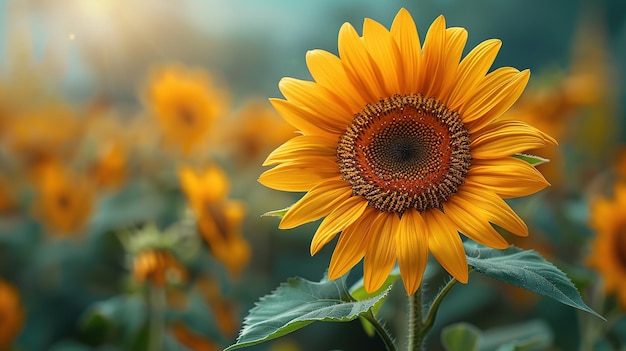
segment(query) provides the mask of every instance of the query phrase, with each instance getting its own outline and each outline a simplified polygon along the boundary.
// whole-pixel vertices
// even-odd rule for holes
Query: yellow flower
[[[214,87],[210,78],[204,71],[187,69],[179,66],[171,66],[156,70],[151,78],[147,90],[146,103],[157,119],[167,143],[179,148],[186,155],[190,153],[194,147],[203,142],[211,128],[214,121],[224,110],[228,96],[225,92]]]
[[[591,203],[590,210],[590,226],[595,231],[596,235],[591,245],[591,250],[587,260],[587,264],[598,271],[604,281],[604,289],[609,294],[616,294],[622,308],[626,310],[626,183],[619,183],[615,186],[614,199],[598,198]]]
[[[22,309],[18,292],[15,288],[6,282],[0,279],[0,350],[9,349],[13,341],[17,336],[22,328],[24,321],[24,313]]]
[[[173,255],[167,251],[149,249],[138,253],[134,258],[133,263],[133,276],[137,282],[142,283],[149,282],[157,286],[163,286],[169,282],[184,282],[187,278],[187,273],[185,269]]]
[[[79,120],[66,108],[57,106],[52,106],[44,109],[25,112],[11,117],[7,122],[5,134],[2,141],[10,154],[35,177],[39,176],[39,172],[50,160],[61,158],[67,159],[75,152],[75,148],[83,127]]]
[[[57,162],[50,162],[41,171],[41,176],[35,185],[38,196],[34,205],[34,213],[39,218],[56,233],[65,235],[75,233],[83,228],[89,219],[95,204],[95,194],[93,186],[89,179],[84,175],[63,167]]]
[[[122,143],[114,141],[101,146],[99,152],[91,169],[94,180],[99,186],[109,189],[117,189],[123,184],[126,179],[127,173],[127,149]]]
[[[253,163],[258,164],[257,161],[277,146],[294,136],[295,130],[290,124],[286,123],[266,101],[256,100],[250,100],[231,118],[226,121],[227,125],[223,129],[221,145],[227,145],[233,153],[236,160],[243,166]],[[258,132],[263,130],[263,134]]]
[[[172,327],[173,333],[177,340],[187,348],[187,349],[195,351],[217,351],[222,349],[219,345],[212,341],[196,333],[189,329],[186,325],[181,322],[175,322]]]
[[[341,27],[338,39],[339,57],[322,50],[308,51],[306,61],[314,82],[285,78],[278,85],[286,99],[272,99],[272,103],[281,115],[302,133],[273,151],[263,165],[276,165],[261,175],[259,182],[274,189],[307,193],[283,216],[279,228],[288,229],[324,217],[312,240],[310,254],[315,254],[341,232],[329,266],[329,279],[339,278],[364,258],[364,282],[366,290],[372,292],[381,286],[397,261],[407,293],[412,294],[420,286],[429,251],[450,274],[461,282],[468,282],[468,270],[460,233],[478,242],[494,248],[505,248],[509,244],[490,224],[496,225],[520,236],[528,235],[527,226],[502,199],[532,194],[548,185],[542,175],[527,163],[510,155],[555,142],[551,137],[522,122],[497,120],[522,94],[530,74],[507,66],[489,71],[501,44],[498,39],[481,42],[460,61],[468,35],[464,28],[447,28],[443,15],[433,22],[421,47],[415,24],[407,10],[401,8],[389,30],[371,19],[365,19],[362,37],[348,22]]]
[[[209,166],[200,173],[188,166],[182,166],[179,170],[179,179],[182,189],[188,200],[190,207],[196,218],[199,230],[207,243],[212,255],[225,266],[231,275],[237,276],[247,264],[251,257],[251,250],[249,244],[242,234],[241,224],[245,215],[245,208],[242,202],[228,199],[229,184],[226,174],[216,166]]]

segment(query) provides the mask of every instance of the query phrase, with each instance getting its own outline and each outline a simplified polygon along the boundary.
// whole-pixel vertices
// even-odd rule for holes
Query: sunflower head
[[[223,112],[227,103],[228,95],[225,91],[218,89],[208,75],[200,70],[193,70],[177,66],[169,66],[155,70],[148,84],[145,100],[147,106],[155,116],[160,126],[167,144],[179,150],[184,154],[189,154],[193,148],[202,143],[207,136],[214,122]]]
[[[164,286],[167,282],[179,283],[187,280],[187,272],[185,268],[173,254],[166,250],[150,249],[139,252],[135,256],[132,264],[133,278],[139,283],[149,283],[158,286]]]
[[[18,291],[10,284],[0,279],[0,349],[2,350],[9,349],[13,341],[17,336],[21,330],[24,322],[24,312],[22,308]]]
[[[598,272],[603,279],[605,292],[617,295],[621,307],[626,310],[626,183],[618,183],[615,187],[614,198],[597,198],[590,205],[590,225],[596,235],[591,244],[591,250],[586,263]]]
[[[96,196],[95,189],[90,179],[84,174],[63,166],[58,162],[52,162],[43,167],[40,178],[35,184],[38,195],[33,208],[35,215],[39,218],[56,234],[67,235],[79,232],[87,223],[95,206],[95,200]]]
[[[344,274],[363,259],[365,288],[372,292],[379,288],[397,262],[407,293],[412,294],[419,287],[430,252],[452,276],[465,283],[469,277],[461,234],[493,248],[504,248],[509,245],[491,224],[521,236],[528,235],[527,227],[503,199],[528,195],[546,187],[548,183],[534,167],[513,156],[523,151],[557,142],[553,138],[525,123],[498,119],[521,95],[529,79],[529,71],[506,67],[489,71],[502,43],[498,40],[484,41],[462,58],[467,36],[464,28],[447,28],[443,15],[433,21],[422,46],[415,24],[407,10],[401,8],[389,29],[370,19],[365,19],[362,36],[347,22],[339,31],[338,56],[322,50],[309,51],[305,59],[314,82],[284,77],[278,86],[286,99],[271,99],[278,112],[301,133],[273,151],[263,165],[276,166],[261,175],[259,182],[274,189],[307,193],[283,216],[279,228],[287,229],[325,217],[312,239],[311,253],[315,254],[341,232],[328,268],[331,280]]]
[[[223,264],[232,276],[238,276],[251,258],[251,248],[242,231],[242,223],[246,212],[244,204],[240,201],[232,200],[227,197],[229,189],[229,181],[225,172],[215,165],[211,165],[202,170],[197,170],[189,166],[180,167],[178,175],[181,187],[188,200],[190,208],[197,222],[198,229],[216,260]]]

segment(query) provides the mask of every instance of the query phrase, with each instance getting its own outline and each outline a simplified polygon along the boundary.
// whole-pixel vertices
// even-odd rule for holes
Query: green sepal
[[[542,157],[530,154],[522,153],[517,153],[512,156],[518,158],[525,161],[531,165],[535,167],[541,164],[547,163],[551,161],[550,160]]]
[[[270,211],[265,213],[260,216],[263,217],[277,217],[281,218],[284,217],[284,216],[291,207],[292,206],[290,206],[283,209]]]

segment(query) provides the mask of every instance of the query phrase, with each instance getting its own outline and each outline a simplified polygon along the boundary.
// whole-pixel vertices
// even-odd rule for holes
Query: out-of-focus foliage
[[[469,28],[468,47],[495,35],[504,41],[495,66],[512,66],[533,71],[529,87],[507,118],[524,120],[558,139],[559,145],[531,152],[551,161],[537,166],[553,186],[538,195],[510,202],[530,227],[529,238],[506,237],[521,248],[534,249],[569,275],[589,306],[607,318],[607,322],[474,274],[467,285],[456,284],[440,309],[427,350],[444,350],[451,337],[444,327],[461,320],[470,322],[486,351],[505,347],[495,341],[504,336],[520,335],[531,326],[543,334],[538,350],[612,350],[626,345],[626,319],[614,282],[626,280],[623,240],[608,248],[595,242],[625,236],[626,222],[613,211],[600,211],[589,204],[614,202],[626,175],[625,92],[621,82],[626,81],[626,6],[619,0],[587,1],[376,1],[210,1],[122,0],[42,1],[0,0],[0,350],[220,350],[234,343],[244,317],[256,301],[291,276],[319,279],[331,252],[325,249],[312,259],[308,247],[315,224],[287,231],[276,230],[277,220],[261,214],[291,205],[296,198],[265,189],[256,182],[267,154],[296,132],[277,116],[266,98],[281,96],[276,84],[282,76],[310,79],[305,63],[306,49],[336,49],[337,30],[346,20],[358,26],[366,16],[388,25],[400,6],[408,7],[422,27],[442,12],[450,25]],[[358,321],[348,323],[312,326],[250,349],[280,351],[340,349],[348,350],[381,349],[382,345],[369,338]],[[401,289],[393,289],[378,313],[402,339],[406,308]],[[428,269],[427,296],[448,278],[436,269]],[[349,285],[359,280],[359,267],[347,277]],[[594,223],[613,223],[612,232]]]

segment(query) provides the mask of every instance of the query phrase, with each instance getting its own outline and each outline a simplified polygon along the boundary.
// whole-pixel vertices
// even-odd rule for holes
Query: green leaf
[[[539,156],[529,154],[521,153],[517,153],[512,156],[518,158],[525,161],[531,165],[534,166],[538,166],[538,165],[550,162],[550,160]]]
[[[492,249],[475,243],[465,243],[465,248],[468,264],[476,271],[486,276],[512,285],[517,286],[538,294],[552,298],[564,304],[590,313],[600,318],[605,319],[584,303],[578,291],[566,274],[532,250],[523,250],[513,247],[503,250]]]
[[[271,294],[261,299],[244,320],[244,324],[236,343],[228,347],[226,351],[254,345],[285,335],[316,321],[345,322],[353,320],[366,313],[379,301],[388,294],[389,288],[378,296],[361,301],[354,301],[348,292],[345,283],[345,277],[330,281],[326,277],[319,282],[313,282],[300,278],[293,278],[284,283]]]
[[[351,286],[349,290],[351,296],[357,301],[361,301],[378,296],[391,287],[400,276],[400,272],[398,267],[395,267],[389,275],[381,287],[376,291],[372,293],[367,293],[364,286],[364,280],[362,278]],[[375,330],[371,323],[364,318],[361,318],[361,322],[367,335],[372,336],[375,334]],[[372,308],[373,315],[376,315],[387,297],[382,297]]]
[[[441,335],[443,345],[446,351],[478,351],[479,343],[481,336],[480,330],[471,324],[461,322],[456,324],[451,325],[444,328]]]
[[[291,206],[288,207],[283,209],[271,211],[265,213],[260,216],[264,217],[277,217],[281,218],[284,217],[284,216],[291,207]]]

